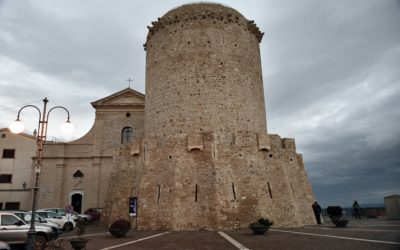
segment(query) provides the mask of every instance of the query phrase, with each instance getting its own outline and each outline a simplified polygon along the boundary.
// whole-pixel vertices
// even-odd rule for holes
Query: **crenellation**
[[[295,150],[295,140],[291,138],[283,138],[282,141],[282,148],[285,149],[291,150]]]

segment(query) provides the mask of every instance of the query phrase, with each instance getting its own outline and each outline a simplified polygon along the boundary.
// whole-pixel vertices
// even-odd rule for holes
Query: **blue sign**
[[[130,197],[129,202],[129,214],[132,218],[133,217],[137,216],[137,197]]]

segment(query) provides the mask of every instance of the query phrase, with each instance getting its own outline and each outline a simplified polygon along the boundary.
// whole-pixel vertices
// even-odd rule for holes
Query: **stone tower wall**
[[[131,147],[125,146],[119,150],[110,184],[110,198],[106,206],[104,221],[110,222],[121,216],[121,211],[128,211],[128,197],[133,196],[139,197],[138,219],[137,224],[138,229],[196,230],[201,229],[214,230],[244,227],[261,216],[265,216],[275,221],[275,225],[289,227],[315,223],[311,205],[313,201],[313,195],[306,178],[300,157],[295,151],[294,140],[281,138],[276,135],[262,135],[252,132],[239,132],[232,134],[218,135],[209,133],[193,134],[181,134],[159,138],[153,138],[135,142]]]
[[[244,18],[241,14],[234,10],[218,4],[196,4],[183,6],[169,12],[158,20],[150,27],[145,47],[147,51],[146,64],[146,109],[145,128],[146,136],[161,136],[185,133],[208,131],[228,133],[247,130],[258,132],[266,132],[266,120],[259,45],[262,35],[254,23]]]

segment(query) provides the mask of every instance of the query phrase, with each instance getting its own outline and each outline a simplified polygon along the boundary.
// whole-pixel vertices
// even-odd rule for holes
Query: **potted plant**
[[[88,240],[90,239],[84,238],[81,236],[84,234],[86,226],[87,226],[88,222],[84,219],[80,217],[80,218],[77,219],[76,224],[75,232],[78,237],[70,239],[70,243],[72,247],[76,250],[79,250],[85,248]]]
[[[342,214],[342,208],[339,206],[328,206],[327,211],[328,214],[332,222],[333,223],[334,223],[336,227],[347,227],[348,220]]]
[[[274,222],[266,218],[261,218],[256,221],[257,222],[250,223],[249,227],[250,227],[253,232],[253,234],[260,235],[264,235],[269,229],[271,225],[272,227],[273,223]]]
[[[129,221],[125,219],[118,219],[112,223],[109,228],[109,232],[115,237],[119,238],[120,237],[125,237],[127,233],[131,228],[131,225]]]

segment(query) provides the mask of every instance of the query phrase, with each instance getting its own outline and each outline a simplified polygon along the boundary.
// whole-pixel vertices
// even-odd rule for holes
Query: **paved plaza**
[[[253,235],[249,229],[244,229],[220,232],[204,231],[177,232],[161,231],[139,231],[131,230],[125,238],[114,238],[110,235],[105,227],[94,224],[89,225],[86,231],[85,237],[90,238],[86,250],[130,249],[145,250],[143,249],[177,250],[185,249],[196,250],[214,250],[219,249],[224,250],[247,249],[259,250],[264,249],[294,249],[298,250],[305,249],[320,249],[328,250],[333,249],[348,250],[361,249],[365,250],[372,249],[400,249],[400,221],[394,221],[383,219],[363,219],[361,220],[351,220],[347,228],[335,228],[332,223],[328,221],[321,225],[309,226],[298,228],[272,228],[263,236],[259,236]],[[70,232],[65,234],[54,243],[68,250],[72,249],[68,240],[74,236],[74,232]],[[46,249],[58,249],[49,247]]]

